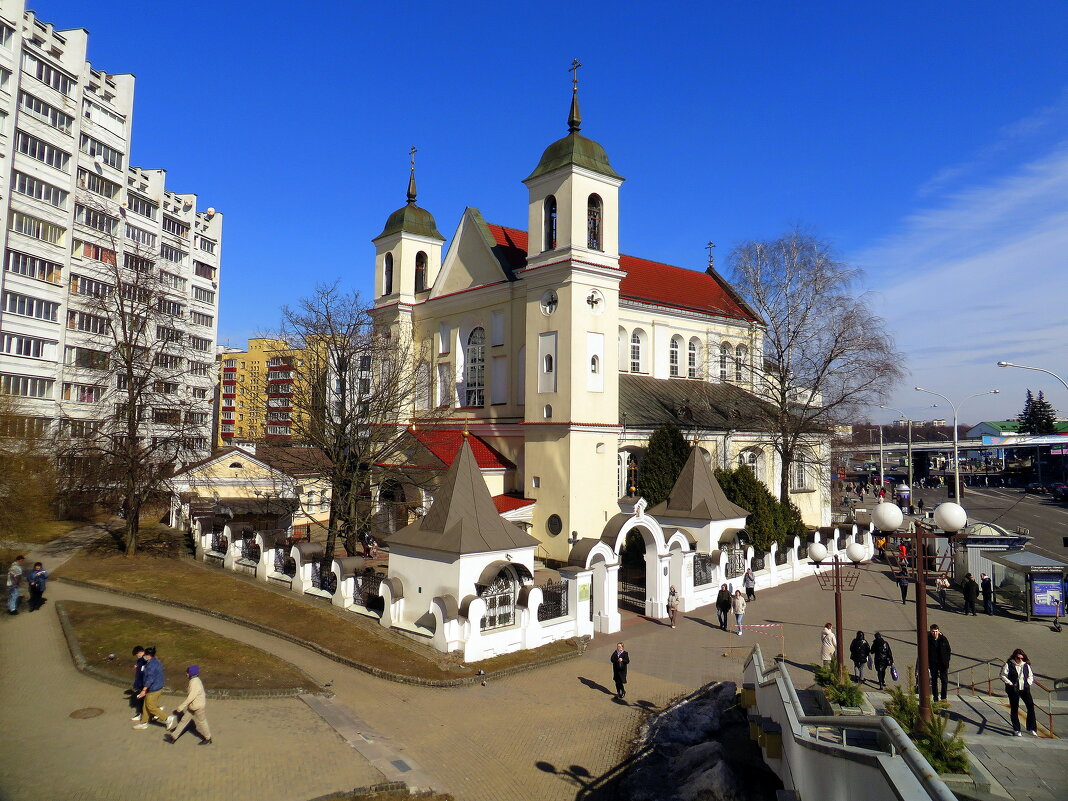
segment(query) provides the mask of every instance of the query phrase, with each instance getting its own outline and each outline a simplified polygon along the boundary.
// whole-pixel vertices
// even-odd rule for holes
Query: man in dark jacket
[[[940,700],[946,701],[948,690],[948,670],[951,658],[951,648],[948,639],[942,635],[937,624],[931,624],[928,639],[928,660],[931,677],[931,686],[932,700],[939,701],[939,679],[941,683],[941,695]]]
[[[628,665],[630,661],[628,652],[624,648],[624,644],[620,642],[612,653],[610,660],[613,670],[613,679],[616,687],[617,697],[621,698],[625,697],[625,686],[627,682]]]
[[[147,647],[144,652],[145,665],[143,671],[143,685],[138,696],[144,699],[141,722],[134,725],[134,729],[148,729],[150,720],[154,718],[160,723],[164,723],[166,716],[165,711],[158,703],[165,685],[163,664],[156,656],[156,649],[152,647]]]
[[[727,631],[728,617],[731,608],[731,595],[727,584],[722,584],[717,596],[716,603],[717,617],[721,629]]]
[[[968,573],[965,577],[962,587],[964,602],[962,613],[966,615],[970,613],[972,616],[976,616],[975,603],[980,593],[980,589],[979,585],[974,579],[972,574]]]
[[[980,582],[980,587],[983,600],[984,612],[988,615],[993,615],[993,594],[992,581],[991,577],[984,573],[981,573]]]

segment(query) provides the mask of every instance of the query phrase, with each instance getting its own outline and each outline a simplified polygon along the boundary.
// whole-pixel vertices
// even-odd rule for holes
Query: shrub
[[[928,723],[921,720],[919,713],[919,699],[915,690],[915,674],[913,668],[908,667],[907,683],[892,688],[886,705],[887,713],[896,720],[930,764],[939,774],[966,773],[969,765],[962,736],[964,721],[958,721],[953,733],[947,735],[949,720],[947,702],[936,702],[932,704],[932,720]]]
[[[829,701],[848,707],[860,707],[863,701],[863,692],[844,671],[839,671],[838,663],[833,663],[829,668],[822,665],[814,665],[815,678],[818,685],[825,688],[825,694]]]

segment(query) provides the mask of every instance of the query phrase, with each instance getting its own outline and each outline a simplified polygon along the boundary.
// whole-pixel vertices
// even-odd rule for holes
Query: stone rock
[[[686,748],[672,760],[670,769],[676,780],[680,783],[684,783],[692,774],[709,769],[723,759],[723,746],[717,741],[706,741]]]
[[[736,774],[724,760],[720,760],[711,768],[695,775],[679,788],[677,795],[681,801],[747,801],[748,793],[740,783]]]

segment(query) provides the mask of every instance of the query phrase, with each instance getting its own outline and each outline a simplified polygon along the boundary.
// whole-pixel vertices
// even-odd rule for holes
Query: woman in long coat
[[[863,671],[869,657],[871,649],[870,644],[866,641],[863,631],[858,631],[855,638],[850,645],[850,656],[854,666],[854,677],[856,682],[863,683]]]
[[[624,648],[623,643],[619,641],[616,648],[612,653],[610,660],[613,670],[613,678],[616,689],[617,697],[622,698],[626,696],[625,687],[627,680],[628,666],[630,661],[629,654]]]
[[[882,637],[881,633],[876,632],[871,647],[871,652],[877,676],[879,690],[884,689],[885,683],[885,675],[887,670],[894,662],[891,648],[888,642]]]

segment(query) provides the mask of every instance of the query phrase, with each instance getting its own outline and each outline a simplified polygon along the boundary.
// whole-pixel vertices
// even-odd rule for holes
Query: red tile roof
[[[718,278],[709,274],[621,254],[619,267],[627,273],[620,283],[620,296],[680,308],[726,316],[749,321],[757,319],[741,305]],[[511,267],[518,270],[524,266],[528,243],[526,232],[489,223],[488,227]]]
[[[508,494],[497,495],[492,497],[493,501],[498,513],[501,514],[534,504],[535,500]]]
[[[461,430],[450,429],[426,428],[413,430],[409,429],[409,433],[447,466],[451,466],[462,445],[464,434]],[[515,466],[502,455],[476,436],[468,434],[469,440],[479,469],[511,469]]]

